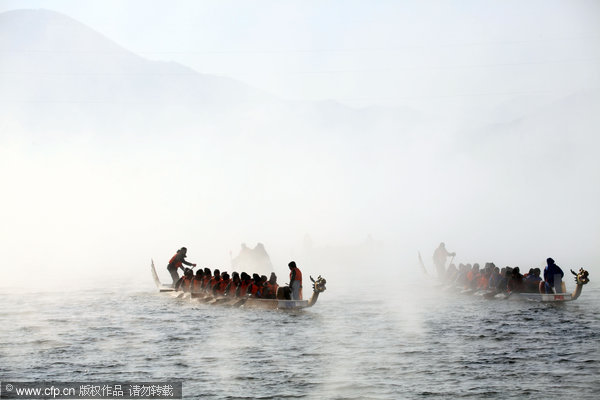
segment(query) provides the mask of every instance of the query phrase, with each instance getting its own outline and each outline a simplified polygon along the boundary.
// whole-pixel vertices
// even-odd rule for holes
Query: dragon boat
[[[313,292],[309,300],[291,300],[279,298],[275,299],[264,299],[245,296],[243,297],[215,297],[211,294],[203,293],[192,293],[174,289],[171,285],[161,283],[152,260],[151,263],[151,270],[153,279],[160,293],[166,293],[175,298],[182,299],[187,299],[211,305],[219,305],[229,307],[236,307],[254,309],[268,309],[297,310],[312,307],[317,301],[320,294],[326,290],[326,280],[320,276],[316,280],[311,277],[310,278],[313,283]]]
[[[523,300],[541,302],[564,302],[577,300],[581,295],[583,286],[589,282],[589,273],[581,267],[577,274],[574,270],[570,270],[574,276],[576,287],[573,293],[567,293],[565,289],[563,289],[564,293],[552,293],[548,294],[544,293],[528,293],[524,292],[518,293],[500,294],[496,294],[486,297],[496,297],[505,298],[508,300]]]
[[[581,267],[577,274],[572,269],[571,272],[575,277],[576,287],[573,293],[568,293],[563,282],[563,292],[557,293],[514,292],[509,292],[497,290],[479,290],[467,289],[455,287],[455,290],[459,293],[465,295],[473,295],[482,297],[488,299],[498,299],[514,301],[551,302],[564,302],[577,300],[581,295],[583,286],[589,282],[589,273]]]
[[[508,292],[497,290],[474,290],[468,289],[458,290],[462,294],[471,294],[480,296],[489,299],[501,299],[513,301],[554,302],[565,302],[577,300],[581,295],[583,286],[589,282],[589,272],[580,267],[578,274],[572,270],[570,271],[575,277],[576,288],[572,293],[568,293],[563,282],[563,291],[559,293],[546,293],[524,292]]]
[[[563,281],[563,289],[561,293],[546,293],[514,292],[508,293],[498,290],[480,290],[466,289],[462,287],[441,283],[439,284],[447,290],[451,290],[466,295],[477,295],[489,299],[504,299],[513,301],[520,300],[538,302],[564,302],[577,300],[580,296],[582,292],[583,286],[589,283],[589,272],[581,267],[577,273],[571,269],[576,285],[575,290],[571,293],[567,292]],[[429,275],[423,261],[419,252],[419,263],[422,270],[425,275]]]

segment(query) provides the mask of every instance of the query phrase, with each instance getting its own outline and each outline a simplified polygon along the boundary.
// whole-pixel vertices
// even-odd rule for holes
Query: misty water
[[[313,308],[292,312],[237,309],[210,306],[157,293],[153,287],[57,292],[3,292],[0,296],[0,373],[4,380],[116,381],[183,380],[183,398],[342,398],[346,399],[449,398],[596,398],[600,386],[597,377],[600,372],[600,292],[593,282],[586,286],[580,299],[574,302],[555,304],[483,299],[479,297],[442,292],[434,285],[424,284],[421,276],[378,284],[351,285],[344,289],[332,282]]]

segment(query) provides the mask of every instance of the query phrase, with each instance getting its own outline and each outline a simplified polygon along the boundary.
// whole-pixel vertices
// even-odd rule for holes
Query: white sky
[[[120,1],[116,0],[52,1],[0,0],[0,12],[18,8],[46,8],[66,14],[84,23],[132,51],[148,58],[180,62],[201,72],[232,77],[285,98],[314,100],[333,99],[353,105],[380,105],[420,107],[436,113],[458,109],[465,104],[494,106],[520,93],[534,102],[543,102],[585,89],[600,88],[600,2],[535,0],[499,1],[237,1]]]
[[[597,120],[575,120],[584,95],[565,102],[567,127],[560,124],[562,110],[556,104],[538,120],[531,111],[574,93],[600,88],[600,1],[257,1],[0,1],[0,12],[26,8],[42,8],[60,12],[86,25],[133,52],[153,60],[176,61],[203,73],[232,77],[286,99],[311,100],[333,99],[351,105],[407,106],[441,118],[429,118],[420,131],[389,134],[387,148],[364,132],[354,138],[332,138],[302,152],[303,127],[290,127],[297,142],[275,141],[268,146],[255,138],[279,138],[280,128],[287,129],[286,120],[270,125],[248,125],[213,128],[220,134],[227,128],[237,142],[183,144],[186,154],[170,148],[135,147],[136,157],[125,144],[121,151],[56,139],[56,148],[20,136],[17,145],[0,145],[0,170],[6,185],[19,195],[2,198],[3,278],[17,276],[12,267],[47,265],[48,270],[75,270],[75,262],[100,267],[141,264],[140,257],[170,257],[172,251],[185,243],[196,261],[226,264],[228,252],[242,242],[264,241],[284,268],[294,242],[308,232],[320,243],[355,243],[371,232],[377,240],[385,236],[404,243],[408,259],[414,259],[417,246],[427,253],[442,239],[465,258],[507,255],[507,263],[553,257],[583,264],[598,259],[598,188],[588,182],[597,180],[600,169],[593,149],[597,147]],[[486,139],[471,137],[463,128],[473,126],[473,120],[481,124],[476,132]],[[155,134],[171,146],[170,133],[176,128]],[[172,196],[173,187],[185,188],[184,196]],[[519,115],[528,115],[522,124],[509,125]],[[211,126],[191,126],[205,134]],[[147,274],[147,258],[143,259],[143,274]],[[490,123],[503,123],[496,132]],[[78,132],[77,139],[85,142],[85,135]]]

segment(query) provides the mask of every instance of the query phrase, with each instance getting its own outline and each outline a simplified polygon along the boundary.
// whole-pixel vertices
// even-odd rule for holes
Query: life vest
[[[302,282],[302,274],[299,268],[295,267],[290,272],[290,282],[292,279],[292,275],[295,271],[295,275],[294,280],[300,281],[301,284]]]
[[[176,268],[174,269],[182,268],[182,259],[181,261],[178,257],[179,253],[176,253],[170,260],[167,268]]]
[[[216,278],[216,277],[213,276],[208,283],[208,286],[205,288],[209,291],[212,291],[216,283],[220,282],[220,277],[218,281]]]
[[[483,289],[488,287],[488,279],[484,276],[486,275],[481,275],[478,282],[478,288]]]
[[[264,291],[263,296],[265,298],[275,298],[279,285],[275,284],[273,284],[267,281],[265,284],[263,291]]]
[[[242,281],[239,286],[239,292],[238,296],[240,296],[241,297],[246,295],[247,293],[247,289],[251,282],[251,281],[248,282]]]
[[[477,289],[477,287],[478,287],[481,275],[480,273],[476,272],[477,273],[473,273],[471,281],[469,283],[468,287],[472,289]]]
[[[466,276],[468,281],[471,282],[473,280],[474,276],[474,271],[470,270],[470,272],[469,270]]]
[[[194,278],[192,282],[192,286],[191,291],[194,293],[198,293],[202,291],[203,278],[197,279],[198,278]]]
[[[248,293],[254,297],[260,297],[261,295],[260,291],[260,287],[253,282],[249,285],[248,289]]]
[[[225,290],[227,286],[231,281],[230,279],[226,280],[222,280],[218,281],[215,285],[215,293],[222,296],[223,295],[225,294]]]
[[[204,290],[208,290],[209,288],[209,286],[208,285],[211,279],[211,277],[209,276],[205,276],[203,279],[202,283],[202,287]]]
[[[231,280],[230,281],[229,288],[226,294],[227,296],[231,297],[235,297],[238,286]]]

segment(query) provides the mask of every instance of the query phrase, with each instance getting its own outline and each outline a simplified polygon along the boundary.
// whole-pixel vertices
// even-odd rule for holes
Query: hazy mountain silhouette
[[[176,100],[182,103],[192,103],[202,105],[239,103],[249,99],[268,99],[268,95],[232,79],[201,74],[179,64],[170,62],[150,61],[136,55],[75,20],[56,12],[44,10],[23,10],[0,13],[0,48],[4,54],[2,58],[2,70],[10,76],[3,75],[3,86],[12,82],[15,88],[29,88],[29,90],[19,90],[21,100],[42,101],[107,102],[130,103],[134,102],[167,104]]]
[[[199,124],[216,126],[222,132],[248,125],[258,130],[257,125],[286,134],[286,126],[300,125],[307,131],[323,129],[334,136],[341,131],[346,137],[349,132],[374,131],[385,125],[385,130],[392,126],[394,132],[420,119],[417,112],[375,108],[356,110],[334,102],[287,102],[233,79],[203,74],[176,63],[147,60],[125,49],[97,32],[67,16],[49,10],[16,10],[0,14],[0,101],[4,106],[0,114],[9,126],[46,135],[85,131],[119,133],[138,131],[148,136],[159,135],[166,131],[196,130]]]

